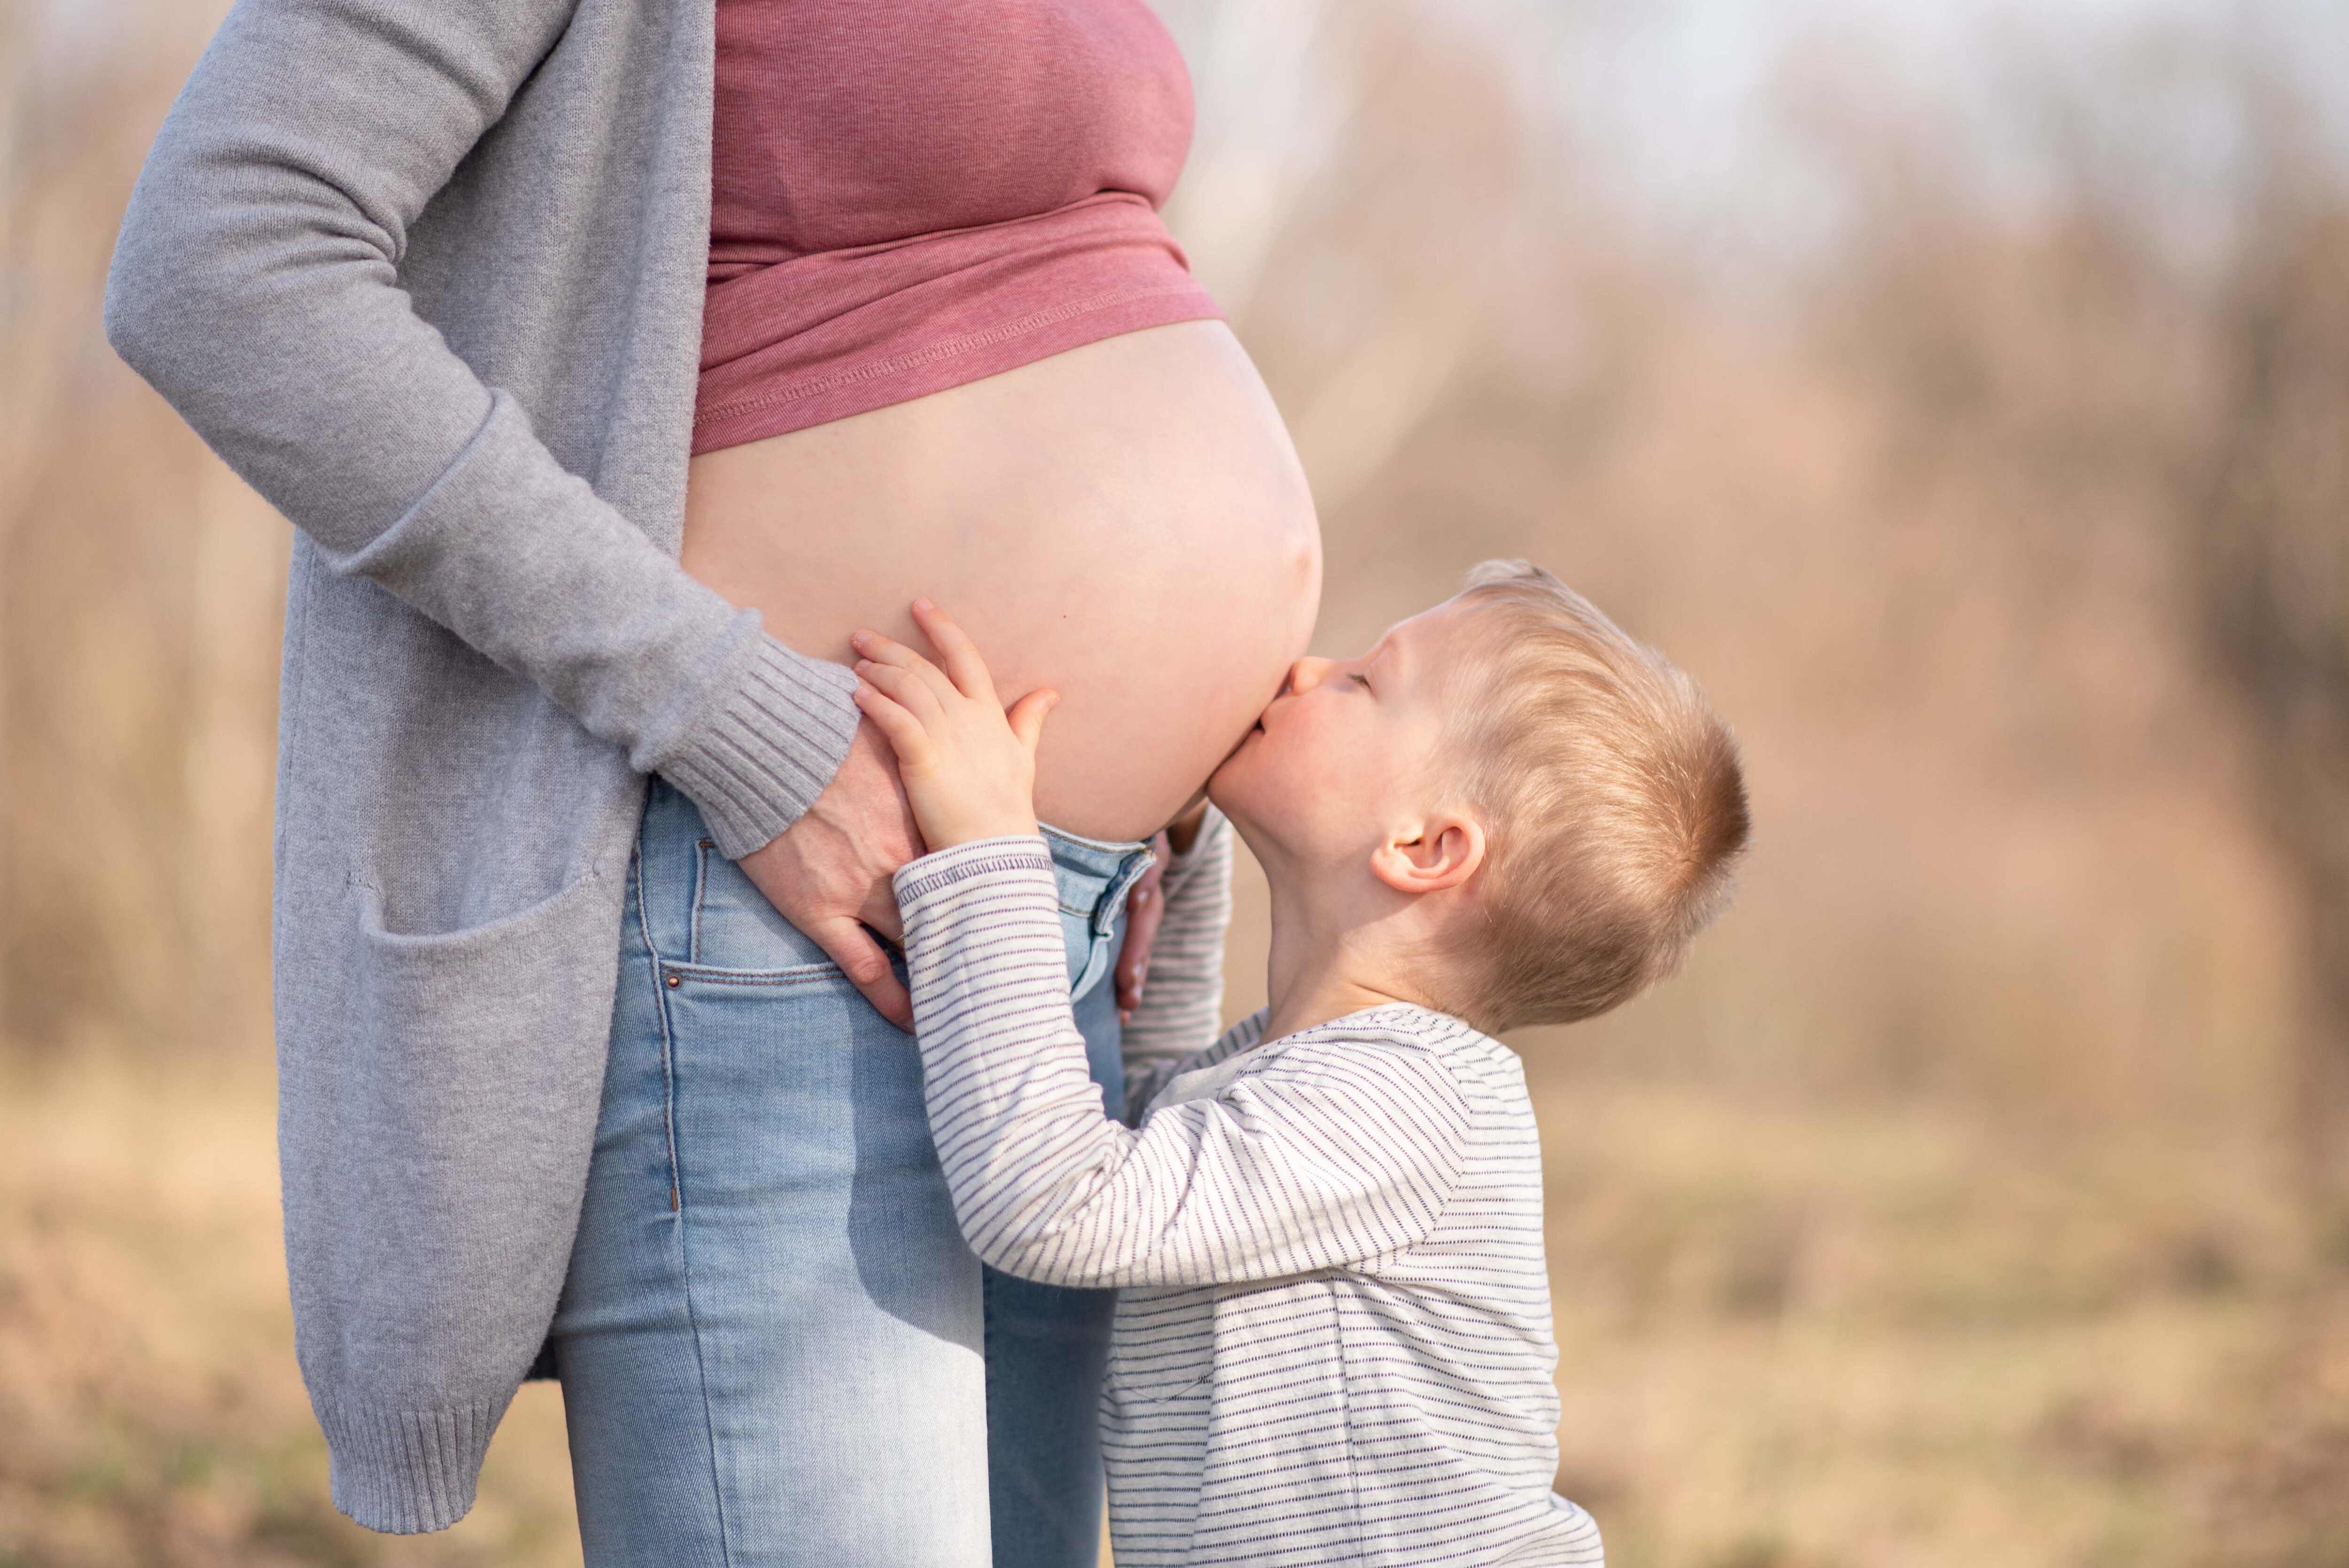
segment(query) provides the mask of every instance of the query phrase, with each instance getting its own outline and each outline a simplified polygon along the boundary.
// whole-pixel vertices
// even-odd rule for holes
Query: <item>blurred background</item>
[[[2349,1564],[2349,13],[2317,0],[1159,0],[1195,75],[1200,130],[1171,221],[1273,386],[1317,487],[1329,551],[1320,651],[1349,652],[1495,553],[1537,557],[1698,675],[1747,747],[1759,841],[1740,901],[1679,980],[1611,1017],[1521,1038],[1545,1128],[1566,1490],[1599,1514],[1617,1568],[1881,1568]],[[97,304],[119,212],[159,117],[220,15],[211,0],[7,0],[0,355],[0,1564],[554,1564],[576,1562],[557,1392],[527,1389],[494,1448],[478,1512],[446,1536],[388,1542],[339,1520],[293,1361],[277,1228],[265,931],[275,676],[287,532],[106,349]],[[1246,872],[1226,1000],[1236,1016],[1262,997],[1262,893]]]

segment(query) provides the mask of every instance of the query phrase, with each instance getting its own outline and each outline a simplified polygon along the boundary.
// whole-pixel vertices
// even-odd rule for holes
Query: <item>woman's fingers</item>
[[[811,921],[801,929],[829,955],[851,982],[883,1016],[901,1030],[911,1032],[916,1026],[909,995],[872,933],[855,919],[843,915]]]
[[[874,723],[859,724],[846,759],[807,812],[784,833],[740,860],[739,865],[783,917],[819,944],[878,1011],[902,1029],[913,1026],[905,993],[872,932],[894,938],[901,933],[891,880],[893,872],[925,851],[924,840],[907,805],[887,740]]]
[[[947,674],[961,695],[976,699],[996,700],[990,675],[973,641],[946,613],[926,598],[916,598],[910,606],[914,619],[938,651]]]
[[[1008,720],[1014,736],[1020,741],[1031,760],[1035,755],[1047,715],[1061,703],[1058,692],[1050,688],[1040,688],[1026,695],[1009,710]]]
[[[1156,857],[1128,894],[1125,934],[1114,973],[1115,997],[1122,1022],[1128,1021],[1141,1002],[1151,953],[1164,910],[1162,882],[1170,849],[1164,830],[1151,843]]]

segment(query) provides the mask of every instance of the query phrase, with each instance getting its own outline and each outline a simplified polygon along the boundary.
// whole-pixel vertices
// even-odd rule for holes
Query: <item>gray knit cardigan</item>
[[[445,1528],[470,1509],[482,1453],[551,1322],[582,1201],[607,1044],[623,885],[647,773],[659,771],[697,800],[727,854],[761,845],[802,812],[844,755],[855,721],[847,671],[799,657],[678,566],[709,227],[713,15],[710,0],[239,0],[164,123],[123,222],[106,306],[111,341],[233,467],[297,525],[285,651],[275,852],[275,992],[285,1212],[298,1357],[330,1449],[336,1505],[378,1531]]]

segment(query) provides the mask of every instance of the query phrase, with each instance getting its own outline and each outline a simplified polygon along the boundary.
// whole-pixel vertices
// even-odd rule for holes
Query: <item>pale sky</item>
[[[1831,86],[1843,112],[1872,112],[1948,129],[1943,145],[1992,200],[2028,202],[2044,185],[2049,117],[2055,102],[2088,106],[2089,130],[2154,149],[2177,193],[2176,224],[2189,237],[2228,187],[2238,129],[2220,85],[2230,58],[2249,51],[2297,77],[2333,148],[2349,150],[2349,0],[1414,0],[1442,17],[1491,32],[1572,155],[1572,176],[1677,248],[1733,259],[1770,253],[1784,258],[1829,240],[1837,216],[1837,174],[1798,127]],[[1192,222],[1246,227],[1250,201],[1273,206],[1341,131],[1329,84],[1316,79],[1314,36],[1345,0],[1157,0],[1189,57],[1200,96],[1200,139],[1190,181],[1198,187],[1184,215]]]
[[[1584,139],[1621,157],[1619,177],[1630,198],[1664,222],[1701,227],[1816,221],[1819,172],[1797,134],[1807,69],[1852,92],[1948,128],[1949,143],[1997,196],[2028,201],[2040,177],[2052,99],[2060,94],[2111,118],[2111,130],[2151,142],[2185,188],[2224,182],[2237,131],[2218,88],[2230,57],[2245,49],[2298,77],[2310,108],[2328,118],[2331,144],[2349,148],[2349,0],[1554,0],[1537,9],[1568,15],[1569,37],[1556,57],[1556,102]]]

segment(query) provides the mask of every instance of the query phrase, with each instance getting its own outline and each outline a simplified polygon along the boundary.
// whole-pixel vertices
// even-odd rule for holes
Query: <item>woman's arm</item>
[[[331,569],[377,583],[493,660],[539,684],[592,732],[624,748],[639,770],[662,772],[696,799],[724,852],[738,857],[776,838],[825,789],[856,728],[848,672],[795,655],[682,569],[548,450],[512,397],[488,387],[415,310],[400,277],[410,227],[569,26],[576,0],[383,5],[373,0],[242,0],[221,28],[164,124],[127,212],[109,284],[106,318],[111,342],[237,471],[313,539]],[[616,264],[626,264],[629,236],[615,236]]]
[[[1241,1283],[1363,1263],[1413,1246],[1432,1232],[1460,1174],[1467,1122],[1466,1102],[1444,1064],[1425,1047],[1376,1030],[1286,1048],[1257,1068],[1244,1055],[1223,1064],[1229,1078],[1154,1113],[1138,1131],[1103,1117],[1071,1010],[1051,861],[1040,838],[994,838],[967,842],[911,864],[897,876],[932,1128],[965,1236],[985,1262],[1020,1277],[1079,1287]]]

